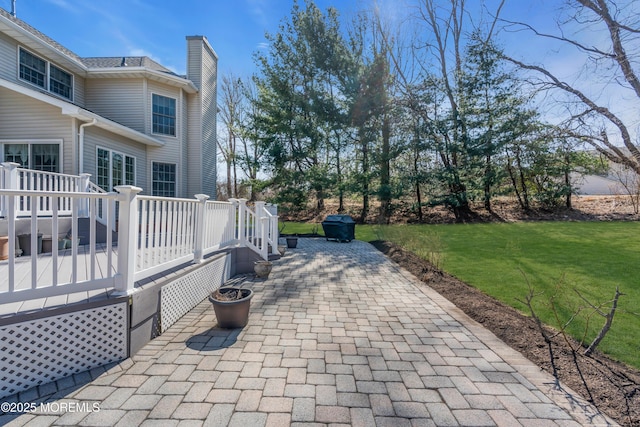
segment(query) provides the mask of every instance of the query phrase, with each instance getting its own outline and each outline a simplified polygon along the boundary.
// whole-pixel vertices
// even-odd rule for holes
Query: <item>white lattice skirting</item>
[[[128,334],[127,329],[128,303],[122,303],[94,308],[10,325],[0,328],[0,398],[8,396],[41,384],[47,383],[109,363],[117,361],[127,357]]]
[[[212,292],[223,284],[230,276],[230,270],[231,256],[227,255],[213,261],[208,265],[185,275],[162,287],[161,294],[161,332],[163,333],[180,318],[205,299]]]

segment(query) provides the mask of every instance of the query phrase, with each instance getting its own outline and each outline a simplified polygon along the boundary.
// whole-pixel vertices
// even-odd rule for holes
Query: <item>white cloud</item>
[[[265,0],[246,0],[248,10],[250,14],[259,25],[266,27],[268,23],[268,18],[267,14],[268,8],[268,2]]]

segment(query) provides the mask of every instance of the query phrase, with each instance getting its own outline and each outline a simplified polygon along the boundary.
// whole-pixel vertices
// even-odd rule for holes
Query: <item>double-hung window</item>
[[[152,127],[153,133],[158,134],[176,136],[176,99],[163,96],[156,94],[152,94]]]
[[[19,50],[19,78],[52,93],[56,94],[69,100],[72,100],[73,88],[73,78],[71,74],[21,48]]]
[[[152,196],[169,197],[176,197],[176,164],[170,163],[153,162],[152,167]]]

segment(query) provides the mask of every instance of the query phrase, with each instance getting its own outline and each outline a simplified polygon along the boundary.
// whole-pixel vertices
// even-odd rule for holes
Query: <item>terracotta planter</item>
[[[9,243],[8,245],[9,237],[7,236],[0,236],[0,260],[7,260],[9,256]]]
[[[249,289],[230,288],[221,288],[210,295],[209,299],[213,306],[219,327],[224,328],[242,328],[248,323],[248,319],[251,299],[253,296],[253,291]],[[240,299],[236,298],[239,294]]]
[[[272,262],[268,261],[256,261],[254,264],[254,271],[257,277],[267,279],[272,269]]]

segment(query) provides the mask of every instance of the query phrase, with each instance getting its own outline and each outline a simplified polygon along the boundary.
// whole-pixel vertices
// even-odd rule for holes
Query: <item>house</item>
[[[253,271],[253,262],[277,256],[278,212],[259,201],[249,208],[245,200],[215,201],[216,149],[216,54],[204,36],[187,37],[187,76],[180,76],[147,57],[82,58],[0,8],[0,398],[123,359],[136,353],[145,343],[160,334],[232,276]]]
[[[88,173],[92,182],[108,191],[121,184],[140,186],[144,194],[173,197],[190,197],[201,192],[215,199],[216,155],[216,99],[217,55],[204,36],[187,36],[187,75],[182,77],[147,57],[80,57],[0,7],[0,162],[15,162],[28,169],[77,175]]]

